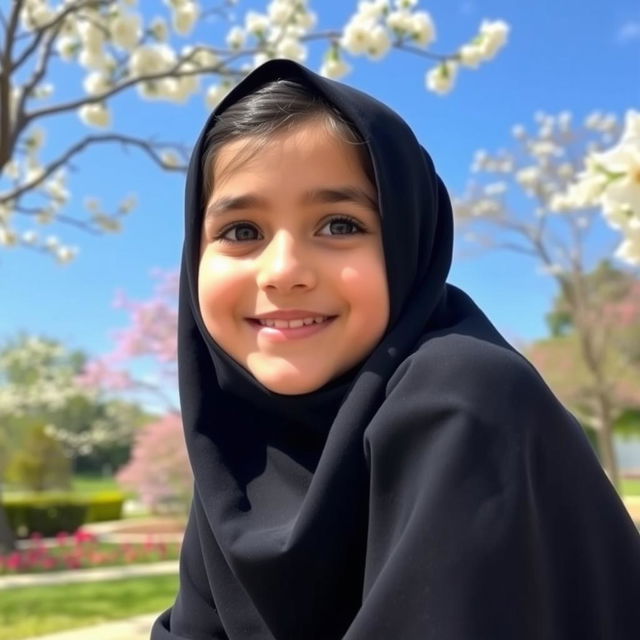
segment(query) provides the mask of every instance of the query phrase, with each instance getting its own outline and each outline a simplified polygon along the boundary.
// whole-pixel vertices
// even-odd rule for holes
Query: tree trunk
[[[1,485],[0,488],[0,553],[7,553],[15,550],[15,537],[10,525],[1,501]]]
[[[599,414],[598,419],[598,423],[597,436],[602,465],[609,478],[616,488],[620,491],[620,478],[618,465],[614,447],[613,432],[613,422],[609,400],[606,394],[599,394],[597,400],[598,410]]]

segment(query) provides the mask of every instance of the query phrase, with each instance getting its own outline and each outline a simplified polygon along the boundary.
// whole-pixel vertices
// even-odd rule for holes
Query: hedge
[[[10,525],[18,537],[26,537],[36,532],[46,536],[52,536],[62,531],[72,533],[85,523],[121,519],[124,495],[116,491],[109,491],[80,496],[76,494],[62,493],[22,494],[14,496],[4,496],[2,502]]]

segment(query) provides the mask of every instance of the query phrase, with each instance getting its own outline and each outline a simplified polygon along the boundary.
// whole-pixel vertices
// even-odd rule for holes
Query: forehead
[[[250,136],[239,138],[222,145],[217,154],[213,166],[213,191],[220,190],[226,183],[266,176],[273,177],[279,173],[286,174],[286,185],[295,184],[295,180],[332,179],[346,179],[374,187],[368,177],[361,156],[363,150],[362,145],[344,139],[337,133],[331,130],[324,121],[314,120],[297,125],[290,129],[277,132],[268,137]]]

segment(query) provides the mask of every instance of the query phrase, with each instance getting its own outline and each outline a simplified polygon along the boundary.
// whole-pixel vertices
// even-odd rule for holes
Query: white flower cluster
[[[75,382],[75,372],[61,362],[64,355],[61,345],[33,336],[24,339],[18,347],[4,349],[0,355],[0,380],[5,380],[4,384],[0,385],[0,415],[21,416],[34,409],[48,411],[58,410],[74,397],[93,397],[95,392],[79,387]],[[28,384],[14,384],[6,381],[5,371],[26,372],[21,378],[32,381]]]
[[[602,209],[603,216],[612,227],[620,231],[624,238],[616,253],[617,257],[633,265],[640,265],[640,111],[630,110],[626,112],[624,130],[619,140],[612,148],[599,152],[593,151],[586,156],[584,169],[569,186],[566,192],[558,195],[553,202],[555,210],[560,211],[598,207]],[[616,120],[610,117],[603,118],[600,114],[591,117],[585,125],[593,129],[607,133],[615,130]]]
[[[357,10],[344,27],[340,45],[344,50],[353,55],[365,55],[374,60],[379,60],[387,54],[394,43],[410,43],[425,47],[431,44],[435,39],[435,27],[430,15],[426,12],[413,10],[418,1],[395,0],[393,8],[389,0],[365,0],[358,3]]]
[[[493,59],[498,52],[506,44],[510,28],[508,24],[501,20],[493,21],[483,20],[480,26],[479,32],[470,43],[463,45],[459,50],[455,60],[446,60],[427,73],[426,80],[427,88],[439,94],[446,94],[452,90],[460,66],[476,69],[482,63]]]
[[[243,67],[247,71],[258,66],[269,59],[278,58],[286,58],[305,63],[308,54],[304,39],[317,22],[317,17],[310,9],[306,0],[272,0],[268,3],[265,14],[253,10],[246,12],[243,25],[233,24],[226,35],[226,44],[231,52],[238,52],[246,48],[255,49],[252,63]],[[226,80],[209,86],[206,91],[205,100],[208,109],[214,109],[233,86],[231,81]]]
[[[62,168],[44,180],[45,169],[40,162],[39,153],[45,142],[45,129],[35,127],[28,132],[24,140],[25,153],[23,158],[10,161],[4,168],[3,177],[10,179],[17,188],[32,184],[33,193],[46,198],[46,204],[41,206],[34,218],[37,223],[44,225],[53,222],[70,197],[66,182],[66,173]],[[62,245],[53,235],[43,239],[33,230],[27,230],[21,233],[12,228],[14,213],[14,203],[6,200],[0,203],[0,246],[8,247],[27,246],[50,253],[61,263],[69,262],[76,256],[77,248]],[[5,194],[0,192],[0,198]]]

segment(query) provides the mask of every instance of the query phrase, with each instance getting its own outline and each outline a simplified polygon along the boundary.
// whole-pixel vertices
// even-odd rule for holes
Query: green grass
[[[74,476],[72,486],[74,490],[83,493],[96,493],[106,491],[122,490],[113,477]]]
[[[622,496],[640,496],[640,478],[623,478],[621,481],[621,492]]]
[[[28,637],[88,626],[148,613],[160,612],[173,604],[178,587],[178,576],[172,575],[91,583],[17,588],[0,592],[0,640],[21,640]]]

